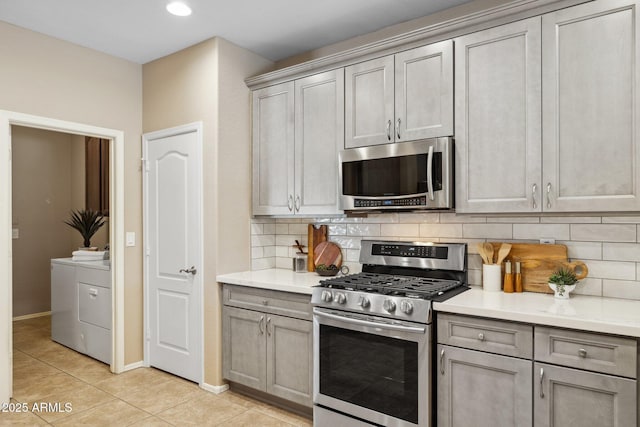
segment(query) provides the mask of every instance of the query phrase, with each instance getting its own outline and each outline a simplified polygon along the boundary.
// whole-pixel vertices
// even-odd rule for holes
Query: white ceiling
[[[164,8],[170,0],[0,0],[0,20],[138,63],[145,63],[218,35],[271,60],[275,61],[398,23],[434,13],[470,1],[463,0],[184,0],[194,11],[190,17],[182,18],[169,15]]]

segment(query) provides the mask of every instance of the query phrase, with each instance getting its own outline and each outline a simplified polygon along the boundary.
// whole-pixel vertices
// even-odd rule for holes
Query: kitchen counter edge
[[[442,302],[434,302],[434,311],[460,314],[558,327],[634,337],[640,337],[640,301],[581,295],[572,295],[569,300],[556,300],[552,294],[534,293],[528,292],[520,293],[488,292],[474,285],[471,289]]]
[[[318,285],[323,278],[314,272],[308,272],[300,273],[285,269],[268,269],[264,270],[246,271],[235,273],[224,274],[216,276],[217,282],[221,283],[251,287],[280,291],[311,295],[312,291],[312,287]]]

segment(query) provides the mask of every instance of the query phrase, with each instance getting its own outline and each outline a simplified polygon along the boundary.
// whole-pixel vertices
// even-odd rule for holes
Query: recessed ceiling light
[[[172,14],[178,16],[187,16],[191,15],[192,11],[191,8],[184,3],[177,1],[169,3],[166,7],[167,11]]]

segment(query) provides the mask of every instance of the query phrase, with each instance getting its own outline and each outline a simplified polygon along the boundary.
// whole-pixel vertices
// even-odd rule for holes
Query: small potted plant
[[[578,279],[574,271],[563,267],[557,270],[549,277],[548,282],[549,287],[555,292],[555,298],[562,299],[568,299],[570,292],[574,290],[578,281]]]
[[[63,222],[71,227],[79,231],[83,238],[84,247],[80,249],[87,250],[97,250],[97,248],[92,248],[90,240],[93,236],[105,223],[104,217],[101,213],[88,209],[90,210],[75,210],[71,212],[71,219]]]

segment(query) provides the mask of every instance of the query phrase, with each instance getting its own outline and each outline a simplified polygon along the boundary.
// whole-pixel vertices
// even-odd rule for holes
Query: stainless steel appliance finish
[[[431,427],[432,300],[443,300],[466,289],[466,244],[456,244],[363,240],[361,248],[362,273],[323,280],[320,286],[313,289],[312,298],[314,317],[314,426],[334,425],[338,418],[341,426],[379,425],[401,427]]]
[[[347,211],[377,211],[431,209],[452,209],[454,204],[453,163],[454,150],[452,137],[443,137],[416,141],[347,149],[340,152],[339,159],[340,209]]]

